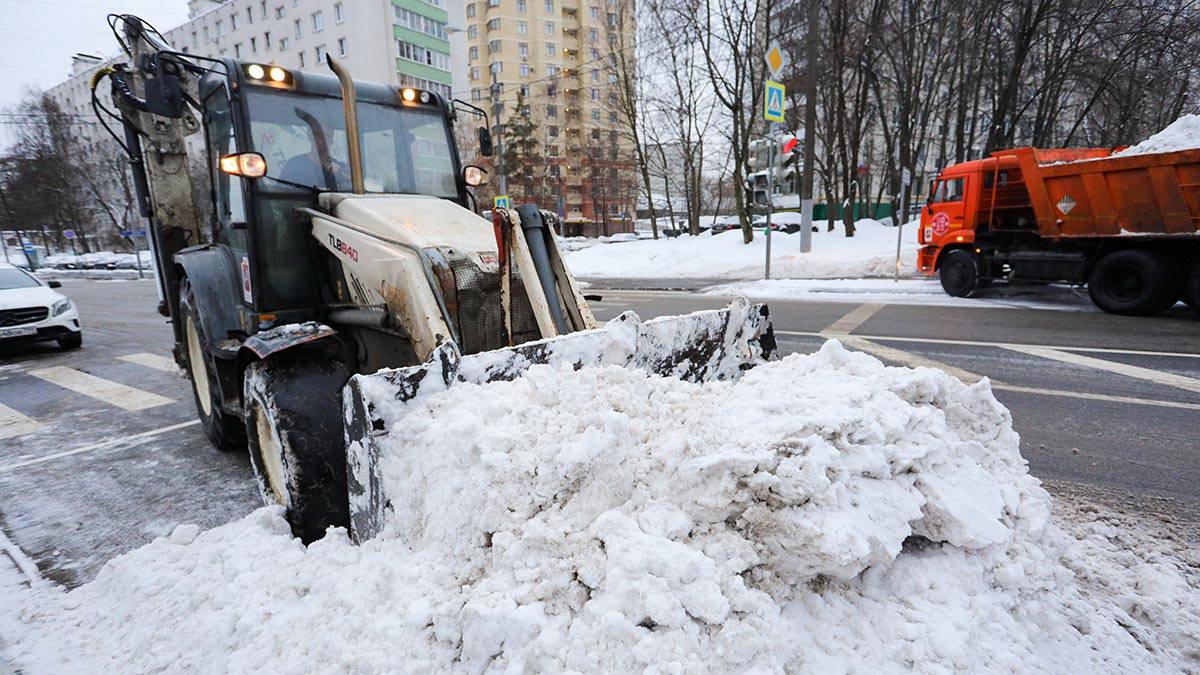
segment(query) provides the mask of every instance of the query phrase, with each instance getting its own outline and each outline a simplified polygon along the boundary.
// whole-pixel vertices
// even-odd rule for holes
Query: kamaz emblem
[[[1069,195],[1064,195],[1058,202],[1056,206],[1066,216],[1078,203]]]
[[[328,234],[330,246],[355,262],[358,262],[358,253],[356,249],[331,234],[329,236]]]

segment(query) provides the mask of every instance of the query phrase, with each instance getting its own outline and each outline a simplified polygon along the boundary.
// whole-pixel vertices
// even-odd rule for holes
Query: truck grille
[[[485,272],[465,257],[447,254],[447,259],[454,274],[458,308],[456,321],[463,353],[469,354],[505,347],[506,343],[500,294],[502,274]],[[540,337],[535,317],[523,284],[519,276],[514,277],[512,287],[514,297],[512,323],[514,344],[520,344]]]
[[[24,308],[20,308],[0,310],[0,327],[9,327],[38,322],[46,319],[49,314],[49,309],[45,307],[28,307]]]

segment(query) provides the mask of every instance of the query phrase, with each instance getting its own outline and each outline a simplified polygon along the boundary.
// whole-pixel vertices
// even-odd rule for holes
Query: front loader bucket
[[[726,308],[641,321],[634,312],[626,312],[600,328],[464,356],[453,341],[443,342],[422,365],[352,376],[344,391],[344,413],[346,418],[348,478],[352,536],[359,542],[374,538],[382,529],[390,504],[380,479],[379,462],[382,442],[393,428],[403,434],[404,407],[460,382],[482,383],[515,379],[531,366],[569,364],[576,369],[591,366],[616,365],[697,382],[735,378],[744,370],[775,357],[776,346],[767,306],[739,299]]]

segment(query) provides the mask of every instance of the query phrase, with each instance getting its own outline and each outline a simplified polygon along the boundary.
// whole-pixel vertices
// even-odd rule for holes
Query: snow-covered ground
[[[1194,671],[1200,668],[1200,579],[1165,542],[1088,516],[1051,517],[1051,499],[1026,469],[1008,413],[983,382],[969,387],[938,370],[893,368],[831,342],[814,355],[796,355],[753,369],[736,382],[689,383],[618,368],[553,370],[539,365],[511,383],[461,384],[413,403],[403,413],[403,434],[389,435],[382,472],[396,511],[382,537],[355,547],[337,530],[307,549],[291,538],[278,510],[269,508],[205,533],[189,525],[109,563],[93,582],[69,592],[39,583],[0,617],[0,638],[13,665],[25,672],[233,671],[472,672],[1109,672]]]
[[[763,231],[757,231],[753,243],[744,245],[740,230],[714,235],[706,232],[696,237],[686,236],[594,245],[567,252],[564,257],[573,274],[582,278],[703,279],[759,279],[763,273],[766,239]],[[895,271],[897,229],[876,220],[859,220],[855,237],[845,237],[840,223],[834,232],[826,232],[823,220],[813,238],[812,252],[804,254],[799,253],[800,234],[772,233],[772,277],[819,279],[890,277]],[[909,276],[915,273],[917,245],[915,222],[904,226],[901,254],[901,274]]]
[[[706,294],[728,296],[745,296],[752,299],[775,300],[804,300],[834,302],[872,302],[911,305],[1002,307],[1094,312],[1100,311],[1089,301],[1086,291],[1066,285],[1028,286],[1000,284],[980,290],[974,298],[958,298],[947,295],[936,278],[928,279],[834,279],[830,280],[780,279],[737,282],[712,286],[705,289]]]

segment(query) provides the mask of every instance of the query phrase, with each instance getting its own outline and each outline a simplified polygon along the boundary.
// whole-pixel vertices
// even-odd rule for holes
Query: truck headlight
[[[72,302],[67,298],[62,298],[54,303],[52,307],[52,316],[58,316],[66,312],[72,308]]]

